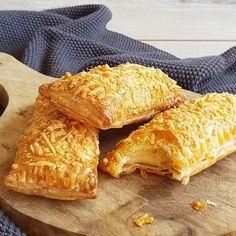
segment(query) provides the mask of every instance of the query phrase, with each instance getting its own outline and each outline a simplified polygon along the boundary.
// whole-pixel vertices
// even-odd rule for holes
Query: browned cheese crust
[[[98,145],[98,130],[89,126],[73,120],[56,110],[55,106],[45,99],[39,96],[36,101],[33,116],[28,125],[18,144],[18,149],[16,154],[16,158],[11,170],[4,180],[6,186],[12,190],[26,194],[42,196],[55,199],[67,200],[96,198],[97,192],[97,170],[99,150]]]
[[[220,94],[215,93],[211,93],[184,103],[177,108],[166,111],[155,116],[153,120],[134,131],[125,139],[119,142],[114,150],[107,155],[100,163],[100,168],[115,177],[119,177],[122,174],[130,173],[139,168],[150,172],[168,176],[174,179],[181,181],[186,184],[191,176],[205,169],[213,164],[218,160],[235,151],[236,151],[236,96],[231,94],[224,93]]]
[[[41,85],[39,91],[41,95],[51,100],[57,107],[62,112],[75,119],[101,129],[119,128],[125,125],[151,119],[156,114],[170,108],[178,105],[185,101],[186,97],[183,90],[177,85],[175,81],[171,79],[159,69],[133,64],[122,64],[116,67],[111,67],[104,65],[96,67],[87,72],[82,72],[73,76],[68,72],[60,79],[50,84]]]

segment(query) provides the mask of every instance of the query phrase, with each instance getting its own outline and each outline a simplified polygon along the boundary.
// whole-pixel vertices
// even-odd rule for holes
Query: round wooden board
[[[3,184],[3,178],[9,170],[15,156],[15,143],[24,129],[32,111],[32,106],[36,97],[39,84],[51,81],[55,78],[48,77],[30,69],[8,55],[0,53],[0,104],[7,107],[0,119],[0,198],[1,206],[18,225],[29,235],[123,235],[202,235],[229,234],[233,235],[236,230],[236,158],[235,154],[220,161],[205,171],[193,177],[187,186],[160,176],[148,174],[148,180],[143,179],[138,173],[131,174],[118,179],[113,178],[99,171],[98,199],[94,200],[68,201],[52,200],[34,196],[28,196],[8,190]],[[137,125],[101,132],[100,139],[101,152],[104,153],[112,148],[117,141],[132,131]],[[199,213],[193,210],[190,205],[193,200],[212,201],[218,206],[209,206],[205,212]],[[137,227],[133,224],[134,219],[147,212],[155,218],[154,224]],[[188,92],[189,97],[197,96],[195,93]],[[7,105],[8,96],[9,100]]]

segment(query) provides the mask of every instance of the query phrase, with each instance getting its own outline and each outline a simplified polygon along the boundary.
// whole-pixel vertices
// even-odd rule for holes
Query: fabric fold
[[[28,66],[44,74],[56,77],[61,77],[67,70],[73,74],[89,69],[100,64],[108,64],[111,66],[116,66],[121,63],[130,62],[162,69],[166,73],[184,88],[198,93],[217,92],[226,92],[236,93],[236,46],[230,49],[220,55],[197,58],[193,58],[181,59],[169,53],[154,47],[135,40],[119,33],[110,31],[106,27],[112,16],[111,12],[105,5],[82,5],[63,8],[51,9],[43,11],[0,11],[0,51],[11,54]]]

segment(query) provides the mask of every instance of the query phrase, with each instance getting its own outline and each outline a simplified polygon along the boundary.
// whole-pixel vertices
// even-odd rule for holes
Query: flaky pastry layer
[[[99,150],[98,143],[98,130],[89,126],[69,118],[57,110],[54,105],[44,98],[39,96],[36,101],[33,116],[29,122],[28,125],[17,146],[16,158],[11,170],[4,180],[6,186],[12,190],[26,194],[42,196],[55,199],[66,200],[96,198],[97,192],[97,170]]]
[[[153,120],[134,131],[125,139],[119,142],[114,150],[101,160],[100,165],[101,169],[115,177],[132,172],[138,168],[150,172],[168,176],[174,179],[181,181],[186,184],[191,176],[205,169],[220,159],[223,158],[236,150],[236,95],[224,93],[220,94],[212,93],[199,98],[188,101],[176,108],[171,109],[155,116]]]
[[[51,100],[57,107],[62,112],[75,119],[101,129],[119,128],[125,125],[150,119],[156,114],[177,105],[181,104],[187,98],[181,88],[177,86],[175,81],[171,79],[159,69],[133,64],[122,64],[116,67],[111,67],[104,65],[96,67],[87,72],[82,72],[73,76],[68,72],[60,79],[50,84],[41,85],[39,91],[41,95]]]

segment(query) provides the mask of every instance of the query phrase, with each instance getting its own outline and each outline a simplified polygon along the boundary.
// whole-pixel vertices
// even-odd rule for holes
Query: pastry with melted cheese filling
[[[213,164],[218,160],[223,158],[236,150],[236,95],[224,93],[220,94],[212,93],[199,98],[188,101],[176,108],[166,111],[155,116],[153,120],[134,131],[125,139],[119,142],[114,150],[108,154],[100,163],[100,168],[115,177],[119,177],[122,174],[127,174],[132,172],[138,168],[145,172],[145,171],[168,176],[174,179],[181,181],[186,184],[191,176],[205,169]]]
[[[50,84],[41,85],[39,91],[41,95],[49,99],[65,114],[75,119],[101,129],[119,128],[125,125],[150,119],[156,114],[177,105],[181,104],[186,98],[183,90],[177,85],[175,81],[171,79],[159,69],[133,64],[122,64],[116,67],[110,67],[106,65],[96,67],[87,72],[82,72],[73,76],[68,72],[60,79]]]
[[[4,180],[6,186],[11,189],[26,194],[44,196],[44,197],[63,200],[72,200],[79,199],[96,198],[97,190],[97,170],[99,150],[98,145],[98,130],[89,126],[73,120],[56,110],[54,105],[45,99],[39,96],[36,101],[35,108],[32,119],[29,122],[27,127],[18,144],[18,149],[16,154],[16,158],[11,170]]]

